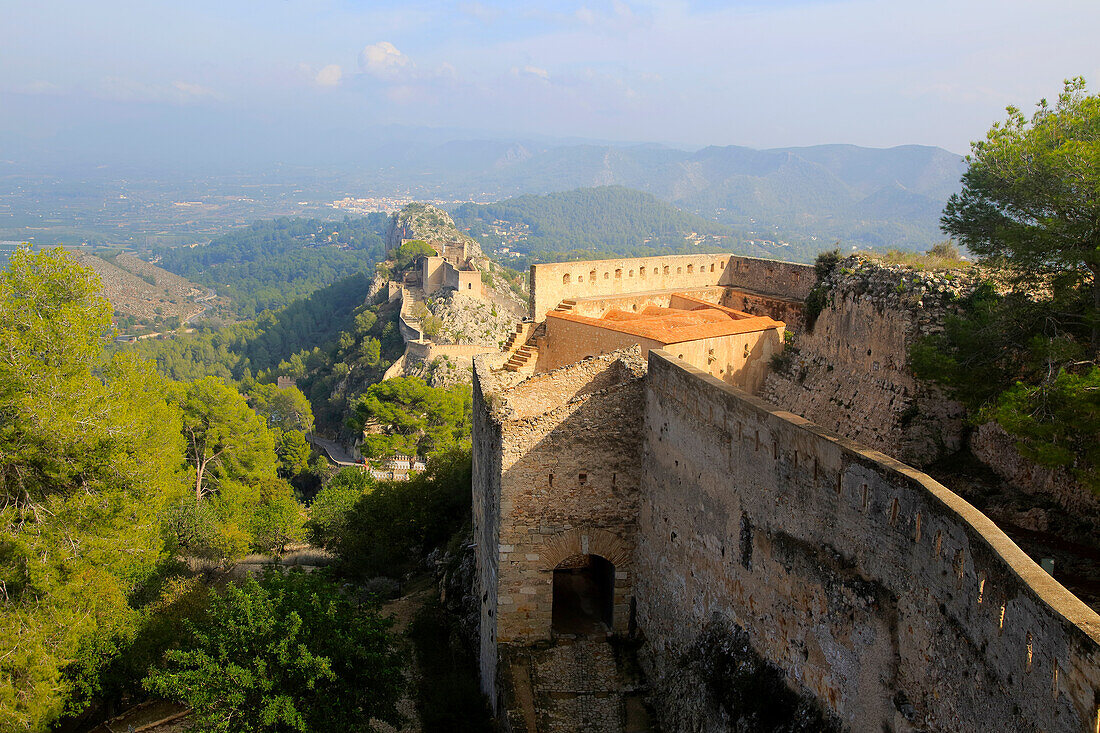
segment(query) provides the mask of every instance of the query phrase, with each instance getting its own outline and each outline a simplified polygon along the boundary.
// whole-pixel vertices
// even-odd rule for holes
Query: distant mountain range
[[[0,172],[12,185],[0,194],[0,206],[15,214],[0,229],[0,239],[32,238],[40,242],[85,240],[137,244],[154,238],[187,243],[215,238],[226,226],[278,215],[326,217],[332,201],[346,197],[372,199],[382,205],[412,199],[432,201],[493,201],[606,186],[619,186],[641,191],[705,219],[732,227],[749,243],[773,242],[806,252],[840,241],[842,246],[923,249],[943,238],[937,223],[946,198],[957,189],[965,166],[963,158],[940,148],[913,145],[884,149],[829,145],[758,150],[739,146],[709,147],[691,151],[652,144],[632,145],[540,139],[478,139],[456,130],[388,129],[307,141],[263,137],[231,148],[240,154],[210,148],[185,125],[171,147],[152,140],[140,146],[142,131],[99,131],[114,141],[112,148],[91,144],[99,138],[73,134],[50,142],[51,157],[29,143],[19,149],[26,159],[0,161]],[[167,159],[142,153],[162,151]]]
[[[938,220],[946,199],[957,189],[966,165],[962,157],[936,147],[909,146],[881,149],[836,145],[760,150],[737,146],[709,147],[693,152],[649,145],[629,147],[578,145],[543,147],[522,143],[466,141],[431,147],[411,146],[395,156],[392,170],[415,175],[422,185],[429,179],[448,193],[473,197],[543,194],[597,186],[621,186],[646,192],[700,216],[747,231],[751,238],[793,240],[803,245],[826,240],[867,247],[924,248],[941,238]]]
[[[485,251],[501,261],[516,266],[542,261],[709,251],[743,250],[744,235],[732,227],[682,210],[647,193],[619,186],[605,186],[539,195],[525,195],[490,204],[464,204],[451,213],[457,225],[478,240]],[[775,254],[760,250],[756,254]]]

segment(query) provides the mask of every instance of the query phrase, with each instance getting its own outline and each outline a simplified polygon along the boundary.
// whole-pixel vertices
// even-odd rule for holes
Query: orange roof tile
[[[785,324],[766,316],[755,316],[686,296],[679,296],[695,302],[695,307],[690,310],[649,306],[639,312],[627,312],[617,309],[610,310],[602,318],[594,318],[566,312],[548,312],[547,317],[585,324],[633,335],[667,344],[773,329]]]

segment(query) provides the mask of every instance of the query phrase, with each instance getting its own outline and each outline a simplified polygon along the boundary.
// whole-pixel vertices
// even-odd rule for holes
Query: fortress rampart
[[[1100,617],[1038,567],[985,516],[923,473],[763,402],[659,350],[650,351],[645,376],[634,351],[610,353],[524,380],[497,369],[502,357],[480,356],[475,360],[474,509],[484,688],[505,709],[513,701],[498,698],[500,645],[527,645],[554,637],[556,567],[581,554],[603,556],[614,565],[614,614],[608,628],[620,635],[635,631],[659,716],[666,730],[725,730],[735,713],[727,703],[746,653],[776,671],[783,684],[839,727],[854,730],[997,730],[1090,731],[1096,723],[1100,670]]]
[[[484,594],[481,613],[481,665],[488,694],[495,700],[497,644],[525,644],[551,639],[554,571],[564,560],[595,553],[614,565],[613,630],[620,634],[627,634],[633,583],[630,568],[636,523],[642,424],[635,418],[641,401],[644,366],[635,348],[631,357],[621,358],[621,354],[601,356],[510,386],[506,377],[495,378],[489,366],[500,357],[477,357],[475,373],[474,434],[475,519],[479,582]]]
[[[753,314],[804,316],[803,300],[814,286],[813,267],[721,255],[566,263],[532,267],[532,312],[543,325],[528,324],[545,372],[528,377],[503,369],[507,355],[475,357],[474,422],[474,506],[483,686],[501,712],[514,706],[512,651],[548,647],[572,636],[558,627],[558,580],[583,557],[597,557],[613,565],[612,585],[592,598],[612,596],[606,631],[636,639],[654,707],[664,730],[722,731],[744,725],[746,699],[800,730],[950,731],[979,730],[1100,731],[1100,617],[1039,567],[982,513],[930,477],[886,454],[923,462],[960,446],[962,409],[914,379],[906,361],[913,340],[940,327],[967,283],[954,277],[847,259],[825,282],[826,303],[811,331],[798,332],[786,366],[768,376],[759,399],[737,387],[755,389],[759,382],[709,371],[713,345],[696,355],[634,338],[607,344],[616,328],[605,324],[599,338],[616,351],[578,360],[596,339],[576,330],[596,318],[627,323],[650,308],[676,308],[688,314],[705,301]],[[746,361],[761,367],[769,360],[763,352]],[[731,331],[726,344],[746,350]]]
[[[726,286],[796,299],[804,299],[814,285],[815,278],[813,266],[723,254],[700,254],[531,265],[530,278],[530,317],[538,322],[563,300],[589,297],[641,293],[657,290],[687,290],[720,286]]]
[[[755,651],[782,669],[790,685],[812,697],[851,730],[1091,730],[1097,723],[1097,692],[1100,688],[1100,617],[1045,573],[986,517],[926,475],[752,397],[661,352],[651,352],[646,383],[645,452],[635,567],[639,630],[646,638],[645,657],[656,698],[667,702],[668,729],[713,729],[722,717],[720,700],[711,692],[722,680],[699,680],[683,674],[686,660],[707,627],[731,625],[745,629]]]
[[[827,301],[811,331],[803,330],[796,334],[786,370],[772,371],[760,396],[831,430],[920,467],[961,448],[965,429],[963,407],[914,377],[909,365],[909,349],[920,336],[941,329],[945,316],[954,310],[953,299],[966,293],[970,284],[963,278],[915,271],[854,258],[844,259],[822,285]]]

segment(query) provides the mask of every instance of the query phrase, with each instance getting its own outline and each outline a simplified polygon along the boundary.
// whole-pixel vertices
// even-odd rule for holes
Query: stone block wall
[[[472,434],[472,518],[476,561],[475,592],[480,601],[479,638],[479,666],[482,689],[495,707],[498,698],[497,681],[497,634],[496,630],[498,561],[498,551],[501,516],[502,423],[491,415],[493,406],[480,376],[485,375],[490,377],[489,391],[496,387],[491,378],[490,365],[501,357],[476,356],[473,377]]]
[[[763,294],[778,295],[803,301],[817,283],[814,266],[776,260],[730,255],[726,276],[721,283],[736,288],[745,288]]]
[[[723,306],[755,315],[765,315],[785,323],[788,329],[797,332],[805,329],[805,303],[798,299],[764,294],[749,290],[725,287],[717,303]]]
[[[803,301],[815,285],[814,267],[808,265],[724,254],[701,254],[531,265],[530,277],[530,317],[538,323],[562,300],[612,296],[666,290],[691,290],[724,286],[742,290],[749,304],[765,305],[766,296],[779,296],[779,300],[771,305],[782,307],[785,312],[791,309],[790,301]],[[797,326],[801,321],[791,320]]]
[[[618,295],[575,298],[576,303],[571,312],[577,315],[600,318],[613,308],[627,312],[639,312],[650,306],[668,308],[674,295],[684,294],[716,304],[720,304],[726,288],[719,286],[701,288],[645,291],[644,292]]]
[[[421,260],[421,282],[423,290],[427,294],[432,294],[445,286],[445,274],[448,264],[443,256],[424,256]]]
[[[731,256],[722,254],[700,254],[702,255],[654,257],[532,265],[530,279],[530,317],[537,322],[544,320],[545,314],[565,299],[635,293],[653,290],[690,289],[724,284],[723,278]]]
[[[1017,439],[1008,433],[996,422],[986,422],[971,433],[969,444],[975,456],[1000,476],[1027,493],[1039,495],[1049,498],[1065,509],[1068,514],[1089,521],[1095,526],[1100,526],[1100,497],[1079,481],[1064,467],[1051,468],[1039,465],[1021,455],[1016,447]]]
[[[546,320],[546,335],[539,340],[539,359],[537,368],[539,372],[556,370],[594,354],[609,352],[638,345],[644,358],[651,349],[665,348],[691,364],[723,380],[752,392],[760,390],[767,375],[771,357],[783,349],[783,331],[782,327],[729,335],[691,340],[667,345],[659,341],[617,331],[598,325],[573,321],[550,314]]]
[[[788,369],[770,374],[761,396],[773,403],[875,449],[919,466],[933,462],[962,448],[965,430],[965,413],[961,404],[945,398],[940,391],[915,379],[908,364],[908,349],[920,335],[940,329],[946,316],[953,309],[952,300],[970,287],[969,281],[959,277],[948,282],[942,274],[917,272],[900,266],[886,266],[854,257],[842,261],[824,283],[828,301],[811,330],[797,333]]]
[[[791,690],[817,701],[826,716],[853,730],[1007,730],[1094,731],[1100,685],[1100,617],[1045,573],[979,512],[924,474],[751,397],[659,351],[651,351],[646,386],[645,440],[635,570],[637,617],[647,672],[665,729],[721,730],[729,720],[724,687],[737,671],[721,664],[708,666],[706,679],[684,675],[700,652],[700,638],[715,648],[714,629],[741,628],[754,652],[781,670]]]
[[[474,518],[478,566],[478,593],[481,598],[482,680],[492,700],[496,700],[496,644],[527,644],[551,638],[553,571],[563,560],[578,554],[597,554],[614,564],[613,631],[627,633],[633,589],[632,563],[641,467],[641,412],[644,365],[636,349],[589,359],[552,374],[537,375],[515,386],[491,370],[500,357],[479,356],[475,360],[474,419]]]

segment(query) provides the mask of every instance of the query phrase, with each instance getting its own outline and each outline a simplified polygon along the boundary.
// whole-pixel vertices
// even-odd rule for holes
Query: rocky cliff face
[[[825,303],[811,329],[796,336],[791,349],[766,381],[762,394],[768,400],[836,432],[914,465],[925,465],[958,450],[963,445],[965,412],[960,404],[946,398],[939,389],[916,380],[908,367],[908,349],[918,337],[941,330],[946,316],[958,308],[956,301],[977,286],[977,271],[924,272],[900,265],[884,265],[856,255],[842,260],[819,284]]]
[[[430,242],[435,241],[452,242],[458,244],[466,244],[467,257],[481,257],[482,253],[477,242],[458,229],[448,213],[430,204],[412,203],[392,215],[386,238],[387,251],[398,247],[403,239],[418,239]]]

